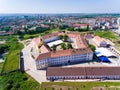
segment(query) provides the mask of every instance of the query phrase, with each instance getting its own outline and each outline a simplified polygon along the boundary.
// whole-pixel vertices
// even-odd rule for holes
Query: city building
[[[60,79],[64,80],[66,79],[68,80],[83,79],[99,79],[114,80],[120,80],[120,67],[71,67],[67,68],[53,67],[49,67],[47,70],[46,76],[47,80],[53,81],[54,80],[62,80]]]
[[[98,36],[96,36],[92,39],[94,43],[94,46],[99,47],[106,47],[107,46],[107,42],[102,38]]]
[[[42,43],[41,47],[39,46],[40,53],[39,54],[36,58],[35,63],[36,61],[36,68],[39,69],[44,69],[50,66],[64,65],[67,64],[73,63],[88,62],[92,60],[93,58],[93,53],[92,51],[88,46],[85,40],[80,34],[71,32],[67,32],[66,34],[68,37],[67,42],[70,42],[71,43],[73,48],[71,49],[66,49],[64,50],[60,48],[60,44],[64,42],[64,41],[59,39],[59,35],[64,35],[64,33],[59,32],[55,32],[57,33],[53,33],[42,37],[39,39],[42,39],[43,45]],[[57,50],[56,51],[52,51],[51,49],[52,45],[56,45],[57,46]],[[40,41],[35,39],[34,39],[36,41]],[[37,45],[39,45],[38,42]]]
[[[84,29],[88,27],[88,25],[90,29],[91,27],[91,25],[89,24],[74,24],[71,26],[75,28],[73,29],[78,29],[79,28]]]

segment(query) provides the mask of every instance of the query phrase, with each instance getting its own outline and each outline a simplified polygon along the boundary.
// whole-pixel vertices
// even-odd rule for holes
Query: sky
[[[0,0],[0,13],[120,13],[120,0]]]

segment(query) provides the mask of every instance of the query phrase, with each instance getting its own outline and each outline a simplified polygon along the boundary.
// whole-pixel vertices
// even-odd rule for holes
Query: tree
[[[75,28],[71,27],[67,29],[70,31],[74,31],[74,29]]]
[[[87,31],[91,30],[90,29],[89,25],[87,25]]]
[[[66,48],[66,44],[64,43],[63,44],[62,42],[61,47],[64,51]]]
[[[51,47],[53,51],[56,51],[56,45],[54,45]]]
[[[19,30],[17,31],[16,32],[17,35],[22,35],[23,33]]]
[[[67,43],[67,48],[69,49],[73,49],[73,48],[71,43]]]
[[[0,47],[0,54],[2,54],[10,50],[9,49],[10,46],[6,44],[1,44]]]
[[[64,41],[67,41],[68,37],[66,34],[63,36]]]
[[[58,29],[62,29],[60,30],[68,28],[70,26],[66,25],[62,25],[58,27],[60,28]]]
[[[94,50],[95,52],[96,48],[94,45],[90,44],[89,46],[93,52]]]
[[[59,39],[62,40],[63,39],[63,35],[59,35]]]

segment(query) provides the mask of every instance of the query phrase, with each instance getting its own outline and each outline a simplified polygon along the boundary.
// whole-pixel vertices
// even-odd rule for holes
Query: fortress
[[[35,56],[34,56],[36,64],[36,68],[39,69],[44,69],[50,66],[55,66],[71,64],[83,62],[88,62],[92,60],[93,58],[93,53],[89,47],[88,46],[84,38],[80,34],[73,32],[61,33],[63,32],[57,32],[55,33],[51,33],[53,34],[46,35],[42,37],[34,38],[32,42],[34,47],[34,49],[39,53]],[[72,48],[67,48],[63,49],[61,48],[61,44],[64,44],[62,43],[66,44],[70,43],[72,46]],[[60,38],[60,36],[64,36],[65,35],[67,36],[67,40],[66,41]],[[52,47],[55,46],[56,50],[53,50]]]

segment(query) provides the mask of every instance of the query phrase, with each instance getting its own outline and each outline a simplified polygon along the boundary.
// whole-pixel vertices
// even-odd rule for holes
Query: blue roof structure
[[[100,56],[99,59],[101,62],[107,62],[105,63],[109,62],[110,64],[110,60],[105,56]]]

